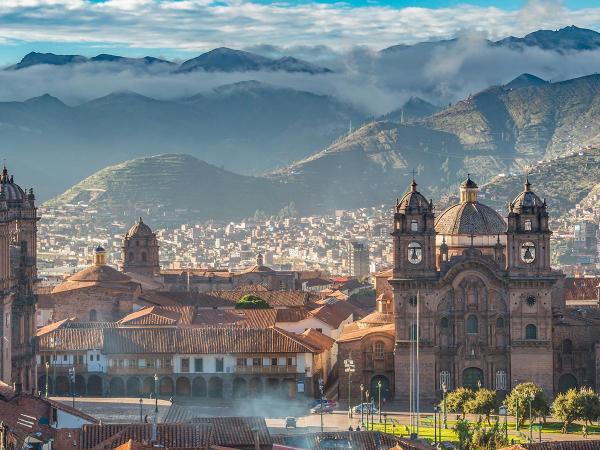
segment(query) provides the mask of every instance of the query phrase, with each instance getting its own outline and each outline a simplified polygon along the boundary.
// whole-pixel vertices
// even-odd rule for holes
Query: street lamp
[[[437,420],[438,406],[434,404],[433,410],[434,424],[434,445],[436,445],[438,440],[437,435]]]
[[[507,418],[508,413],[507,408],[507,406],[505,405],[501,405],[499,408],[499,413],[504,416],[505,437],[508,442],[508,437]]]
[[[353,416],[351,397],[351,389],[352,375],[355,371],[355,367],[354,362],[352,358],[351,351],[348,359],[344,360],[345,372],[348,373],[348,400],[349,408],[348,415],[351,420]]]
[[[361,383],[360,385],[361,397],[360,410],[361,408],[361,426],[365,427],[364,426],[364,421],[363,417],[364,413],[364,404],[363,400],[364,388],[364,384]]]
[[[378,400],[379,418],[379,423],[381,423],[381,388],[382,384],[380,379],[377,384],[378,390]]]
[[[532,429],[533,431],[532,424],[532,403],[534,399],[534,395],[535,394],[531,393],[528,395],[529,409],[529,442],[531,443],[533,442]]]
[[[318,382],[320,394],[320,419],[321,433],[323,433],[323,427],[324,429],[323,420],[323,395],[324,385],[323,380],[321,377]]]
[[[71,368],[69,368],[69,376],[71,383],[72,404],[73,408],[75,408],[75,368],[74,366]]]
[[[45,363],[46,378],[45,381],[45,396],[48,397],[49,393],[49,374],[48,376],[49,370],[49,364],[48,359]]]
[[[143,399],[141,398],[139,399],[140,413],[140,423],[144,422],[143,421]]]
[[[368,432],[369,428],[369,411],[370,407],[369,398],[369,392],[367,389],[365,392],[365,405],[369,405],[366,407],[368,408],[366,412],[366,429]]]
[[[384,421],[384,433],[387,433],[387,415],[388,415],[387,413],[383,413]]]
[[[516,425],[515,430],[518,431],[519,431],[520,427],[519,426],[519,396],[517,395],[515,396],[516,402]],[[514,381],[515,389],[518,384],[518,380],[516,378]]]
[[[442,382],[443,403],[443,419],[444,429],[447,429],[447,417],[446,404],[446,400],[447,386],[445,382]]]
[[[155,390],[154,394],[155,398],[155,423],[157,423],[158,411],[158,376],[155,372],[154,378],[155,384]]]

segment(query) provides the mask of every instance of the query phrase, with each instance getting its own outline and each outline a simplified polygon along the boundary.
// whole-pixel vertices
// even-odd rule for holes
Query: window
[[[527,231],[532,231],[532,221],[530,219],[526,219],[524,222],[524,230]]]
[[[92,353],[89,358],[91,362],[92,360],[93,362],[94,356]]]
[[[89,319],[92,323],[93,322],[97,321],[97,311],[95,309],[91,309],[89,313]]]
[[[528,340],[536,340],[537,338],[537,328],[534,324],[530,324],[526,326],[525,331],[525,339]]]
[[[288,357],[286,363],[287,366],[291,366],[295,365],[294,362],[294,358],[290,357]]]
[[[146,367],[149,368],[155,368],[155,360],[153,359],[146,359]]]
[[[246,367],[246,358],[237,358],[237,362],[236,363],[237,367]]]
[[[172,362],[171,358],[165,358],[161,360],[162,368],[169,368],[172,366]],[[188,372],[189,370],[189,361],[188,363]]]
[[[273,366],[277,366],[277,358],[271,358],[271,365]]]
[[[415,296],[411,296],[408,301],[408,302],[410,306],[415,307],[417,304],[417,297]]]
[[[418,222],[417,220],[413,220],[412,219],[410,228],[412,232],[417,232],[418,230]]]
[[[67,362],[68,361],[68,357],[67,355],[63,355],[63,362]]]
[[[224,362],[223,358],[216,358],[216,372],[223,372],[224,370]]]
[[[190,371],[190,362],[189,358],[182,358],[181,361],[181,372],[183,372],[185,373]]]
[[[477,316],[473,315],[469,315],[467,319],[467,333],[470,334],[477,334],[478,332],[478,320]]]
[[[444,387],[448,390],[450,387],[450,372],[448,371],[441,371],[440,374],[439,379],[440,385],[440,389],[443,389]]]
[[[201,358],[195,358],[194,361],[194,368],[195,372],[203,372],[203,359]]]
[[[442,317],[440,321],[440,327],[443,329],[448,329],[449,327],[449,319],[446,317]]]
[[[255,367],[259,367],[262,366],[262,359],[260,358],[253,358],[253,363],[251,364]]]
[[[137,361],[136,359],[132,359],[130,360],[129,361],[129,367],[132,368],[137,368]]]
[[[573,344],[571,340],[569,339],[565,339],[562,343],[562,353],[566,355],[571,355],[573,352]]]
[[[84,355],[78,355],[77,362],[78,360],[78,364],[82,365],[84,362]]]
[[[374,353],[375,357],[382,358],[384,355],[385,347],[383,342],[381,341],[377,341],[374,345]]]
[[[503,329],[505,324],[504,319],[503,317],[498,317],[496,321],[496,328],[499,329]]]

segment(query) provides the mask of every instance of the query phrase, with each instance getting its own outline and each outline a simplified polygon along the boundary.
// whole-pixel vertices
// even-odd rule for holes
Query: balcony
[[[84,364],[74,364],[76,365],[70,364],[65,363],[63,364],[50,364],[48,368],[49,374],[53,374],[55,372],[58,374],[68,373],[71,368],[75,367],[75,373],[83,373],[88,372],[88,367]],[[37,366],[38,374],[45,373],[46,368],[44,364],[38,364]]]
[[[109,368],[108,366],[107,373],[113,375],[147,375],[151,376],[155,374],[173,374],[173,368],[171,367],[160,368],[146,367],[120,367],[114,366]]]
[[[365,370],[375,371],[379,372],[388,371],[394,371],[394,356],[393,352],[386,352],[382,354],[371,352],[364,352],[364,366]]]
[[[282,366],[277,365],[277,366],[270,365],[268,366],[235,366],[235,373],[242,374],[294,374],[298,373],[297,367],[296,365]]]

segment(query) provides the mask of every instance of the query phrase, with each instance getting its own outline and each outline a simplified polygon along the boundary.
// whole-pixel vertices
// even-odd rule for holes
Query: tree
[[[538,417],[544,418],[549,413],[549,406],[543,389],[539,386],[531,382],[527,382],[515,386],[506,399],[505,403],[508,408],[509,414],[516,416],[518,411],[519,421],[519,427],[523,424],[525,417],[529,415],[529,399],[533,397],[532,404],[532,419]]]
[[[591,422],[597,420],[600,415],[600,396],[594,392],[591,388],[581,388],[578,394],[579,398],[580,408],[580,419],[585,421],[586,425]]]
[[[491,425],[490,416],[496,409],[496,392],[489,389],[481,388],[475,392],[474,397],[466,402],[464,409],[467,414],[477,414],[485,417],[489,425]]]
[[[457,421],[455,427],[452,429],[455,431],[458,438],[458,446],[459,450],[471,450],[471,443],[473,435],[472,431],[467,420],[462,419]]]
[[[472,434],[471,441],[471,448],[475,450],[495,450],[508,445],[508,442],[503,428],[497,421],[490,428],[483,427],[480,421],[479,421]]]
[[[466,413],[465,408],[466,403],[471,400],[475,397],[475,393],[471,389],[462,387],[450,392],[446,395],[446,407],[449,412],[460,413],[464,419]],[[443,407],[443,404],[440,405]]]
[[[260,297],[250,294],[246,294],[237,301],[235,305],[235,309],[270,309],[270,304]]]
[[[566,433],[570,424],[579,418],[580,414],[580,406],[578,397],[578,393],[575,389],[571,389],[564,393],[560,393],[556,396],[552,405],[552,415],[563,423],[561,432]]]

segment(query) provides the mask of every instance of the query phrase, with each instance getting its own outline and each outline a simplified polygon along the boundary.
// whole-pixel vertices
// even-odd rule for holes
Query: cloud
[[[449,8],[394,7],[377,5],[354,7],[346,3],[257,3],[241,0],[110,0],[92,3],[88,0],[1,0],[0,5],[0,39],[24,42],[89,43],[148,49],[155,48],[194,52],[203,51],[223,44],[231,47],[270,45],[303,48],[325,46],[340,50],[359,45],[381,48],[396,43],[412,43],[425,40],[449,38],[464,30],[473,30],[482,32],[492,39],[514,34],[521,35],[536,28],[554,28],[576,23],[580,26],[592,27],[600,23],[600,7],[574,10],[569,10],[558,0],[529,0],[520,11],[509,11],[494,7],[482,7],[465,4]]]

